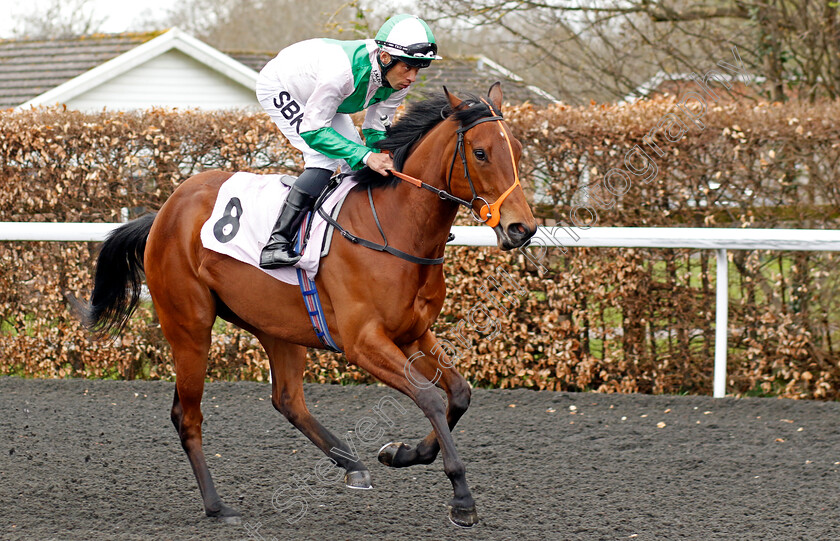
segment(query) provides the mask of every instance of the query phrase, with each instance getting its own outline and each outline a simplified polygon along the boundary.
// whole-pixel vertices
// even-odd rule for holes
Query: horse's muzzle
[[[520,247],[526,243],[536,232],[536,227],[530,227],[525,224],[520,222],[515,222],[504,227],[500,225],[495,228],[499,242],[499,247],[503,250],[508,250]]]

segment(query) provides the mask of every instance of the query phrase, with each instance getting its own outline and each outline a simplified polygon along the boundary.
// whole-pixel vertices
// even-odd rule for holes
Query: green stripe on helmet
[[[378,42],[386,42],[397,43],[401,45],[410,45],[410,42],[417,43],[421,42],[436,43],[432,30],[426,22],[416,16],[408,14],[398,14],[388,19],[382,26],[377,33],[374,39]],[[410,20],[415,22],[407,25],[415,35],[410,39],[403,34],[406,24],[401,25],[399,24]],[[398,35],[391,34],[398,25],[402,27]],[[418,35],[421,31],[425,35],[423,39]]]

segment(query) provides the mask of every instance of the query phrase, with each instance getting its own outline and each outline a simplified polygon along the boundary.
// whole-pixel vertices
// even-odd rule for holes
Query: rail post
[[[728,316],[728,258],[726,249],[716,249],[717,264],[716,271],[716,319],[713,394],[713,398],[721,398],[725,396],[726,386],[727,342]]]

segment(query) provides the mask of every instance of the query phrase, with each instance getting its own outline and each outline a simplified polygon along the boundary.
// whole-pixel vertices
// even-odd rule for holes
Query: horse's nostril
[[[517,222],[509,225],[507,228],[508,238],[513,242],[520,246],[525,243],[537,232],[536,229],[532,229],[521,222]]]
[[[508,236],[513,240],[521,240],[529,238],[533,234],[524,224],[520,223],[513,223],[508,226]]]

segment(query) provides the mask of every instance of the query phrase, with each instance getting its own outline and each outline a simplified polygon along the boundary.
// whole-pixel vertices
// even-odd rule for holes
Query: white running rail
[[[725,397],[727,350],[728,302],[728,261],[727,250],[785,250],[840,251],[840,231],[828,230],[701,228],[662,228],[604,227],[587,229],[540,227],[534,241],[535,245],[571,248],[578,247],[694,248],[714,250],[717,258],[716,303],[716,329],[713,397]],[[103,241],[109,232],[123,224],[117,223],[48,223],[0,222],[0,241]],[[456,239],[449,244],[471,246],[495,246],[497,242],[493,230],[483,227],[456,226],[451,229]]]

